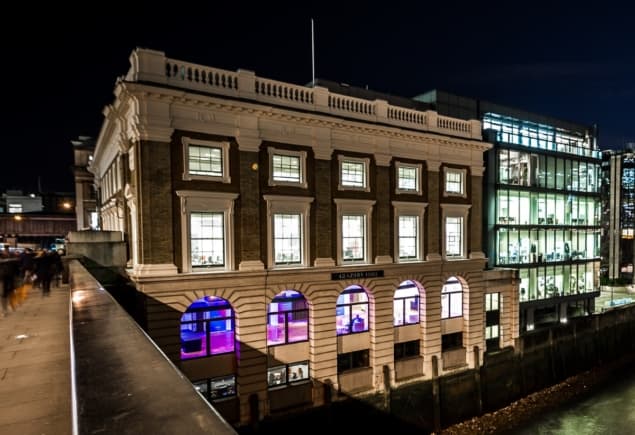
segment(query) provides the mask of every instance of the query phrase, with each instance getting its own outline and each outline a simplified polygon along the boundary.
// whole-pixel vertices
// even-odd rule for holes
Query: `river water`
[[[514,430],[513,433],[525,435],[548,434],[576,435],[635,434],[635,369],[633,372],[625,375],[623,371],[616,373],[616,379],[595,392],[592,396],[545,414],[527,426]]]

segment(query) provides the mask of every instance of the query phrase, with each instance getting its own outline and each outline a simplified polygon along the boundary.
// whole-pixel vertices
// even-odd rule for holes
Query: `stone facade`
[[[148,334],[192,381],[235,376],[237,393],[214,403],[232,423],[243,424],[290,407],[318,406],[333,398],[331,390],[363,397],[413,382],[472,368],[482,363],[485,346],[485,294],[496,293],[500,304],[500,335],[495,348],[513,346],[517,328],[517,286],[513,271],[485,271],[486,258],[481,250],[483,153],[491,146],[481,139],[480,123],[438,116],[434,111],[396,107],[384,101],[343,96],[320,87],[308,88],[261,78],[248,71],[229,72],[168,59],[160,52],[138,49],[131,54],[131,71],[116,86],[114,103],[105,110],[106,115],[91,167],[99,182],[115,161],[124,162],[114,197],[125,198],[121,229],[130,244],[129,276],[146,297]],[[234,353],[182,360],[181,318],[195,301],[208,296],[224,299],[232,307],[236,348]],[[268,338],[267,314],[274,299],[288,289],[302,294],[308,306],[308,340],[272,346]],[[206,211],[223,217],[223,262],[217,266],[198,267],[192,245],[191,214]],[[301,262],[293,266],[275,263],[272,215],[300,209],[302,218]],[[341,334],[336,327],[337,298],[351,286],[360,286],[368,300],[367,327],[357,334]],[[364,216],[363,260],[350,262],[344,249],[342,216]],[[310,373],[307,382],[272,388],[267,379],[268,369],[277,364],[289,364],[307,360]],[[405,283],[417,289],[417,322],[395,327],[395,291]],[[219,174],[203,177],[191,168],[190,146],[209,146],[219,153]],[[272,154],[292,155],[303,168],[301,181],[295,183],[277,182],[272,175]],[[400,255],[399,210],[417,218],[417,255],[410,259]],[[443,287],[453,276],[460,285],[459,315],[444,316]],[[364,185],[353,189],[343,183],[342,161],[351,162],[367,176]],[[417,190],[405,191],[398,186],[400,165],[417,172]],[[458,241],[449,241],[447,217],[456,217],[461,224]],[[416,343],[417,355],[395,358],[395,349],[405,343]],[[459,194],[446,192],[448,170],[461,178]],[[342,369],[341,360],[361,353],[368,359],[348,369]],[[451,334],[457,341],[454,346],[444,343]]]

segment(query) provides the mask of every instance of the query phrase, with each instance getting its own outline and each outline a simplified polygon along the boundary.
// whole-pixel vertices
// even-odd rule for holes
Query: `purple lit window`
[[[404,281],[395,292],[393,303],[394,313],[394,326],[398,326],[419,323],[419,291],[413,281]]]
[[[268,345],[274,345],[304,341],[308,340],[308,305],[303,295],[297,291],[291,290],[285,290],[276,296],[269,305],[267,325],[267,341]]]
[[[336,327],[337,335],[343,335],[352,333],[368,331],[369,326],[368,309],[368,298],[364,289],[356,284],[345,289],[340,295],[337,300],[336,309]]]
[[[229,303],[224,299],[212,296],[207,296],[191,304],[181,318],[181,359],[188,359],[233,352],[235,348],[234,339],[234,313]]]

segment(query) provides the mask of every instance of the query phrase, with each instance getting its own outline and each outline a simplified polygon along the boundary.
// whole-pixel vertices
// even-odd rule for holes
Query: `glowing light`
[[[71,204],[70,202],[65,202],[62,204],[63,208],[68,209],[70,209],[72,205]]]
[[[534,330],[534,324],[528,324],[527,327],[527,331],[531,331]]]
[[[567,322],[567,318],[565,317],[561,319],[560,318],[560,322],[564,324],[568,323]]]
[[[14,218],[16,221],[20,221],[22,220],[22,216],[20,215],[15,215]]]

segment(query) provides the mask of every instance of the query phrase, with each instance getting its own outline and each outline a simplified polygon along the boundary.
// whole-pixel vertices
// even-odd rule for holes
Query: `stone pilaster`
[[[376,250],[373,255],[376,257],[392,257],[391,243],[392,239],[392,234],[390,196],[390,168],[386,166],[377,166],[376,189],[376,200],[374,222],[373,227],[377,236],[376,241]]]
[[[426,252],[428,257],[439,257],[441,252],[440,242],[441,234],[440,208],[439,203],[439,192],[440,174],[437,166],[436,171],[429,167],[428,176],[428,187],[427,228],[426,240],[427,244]]]

